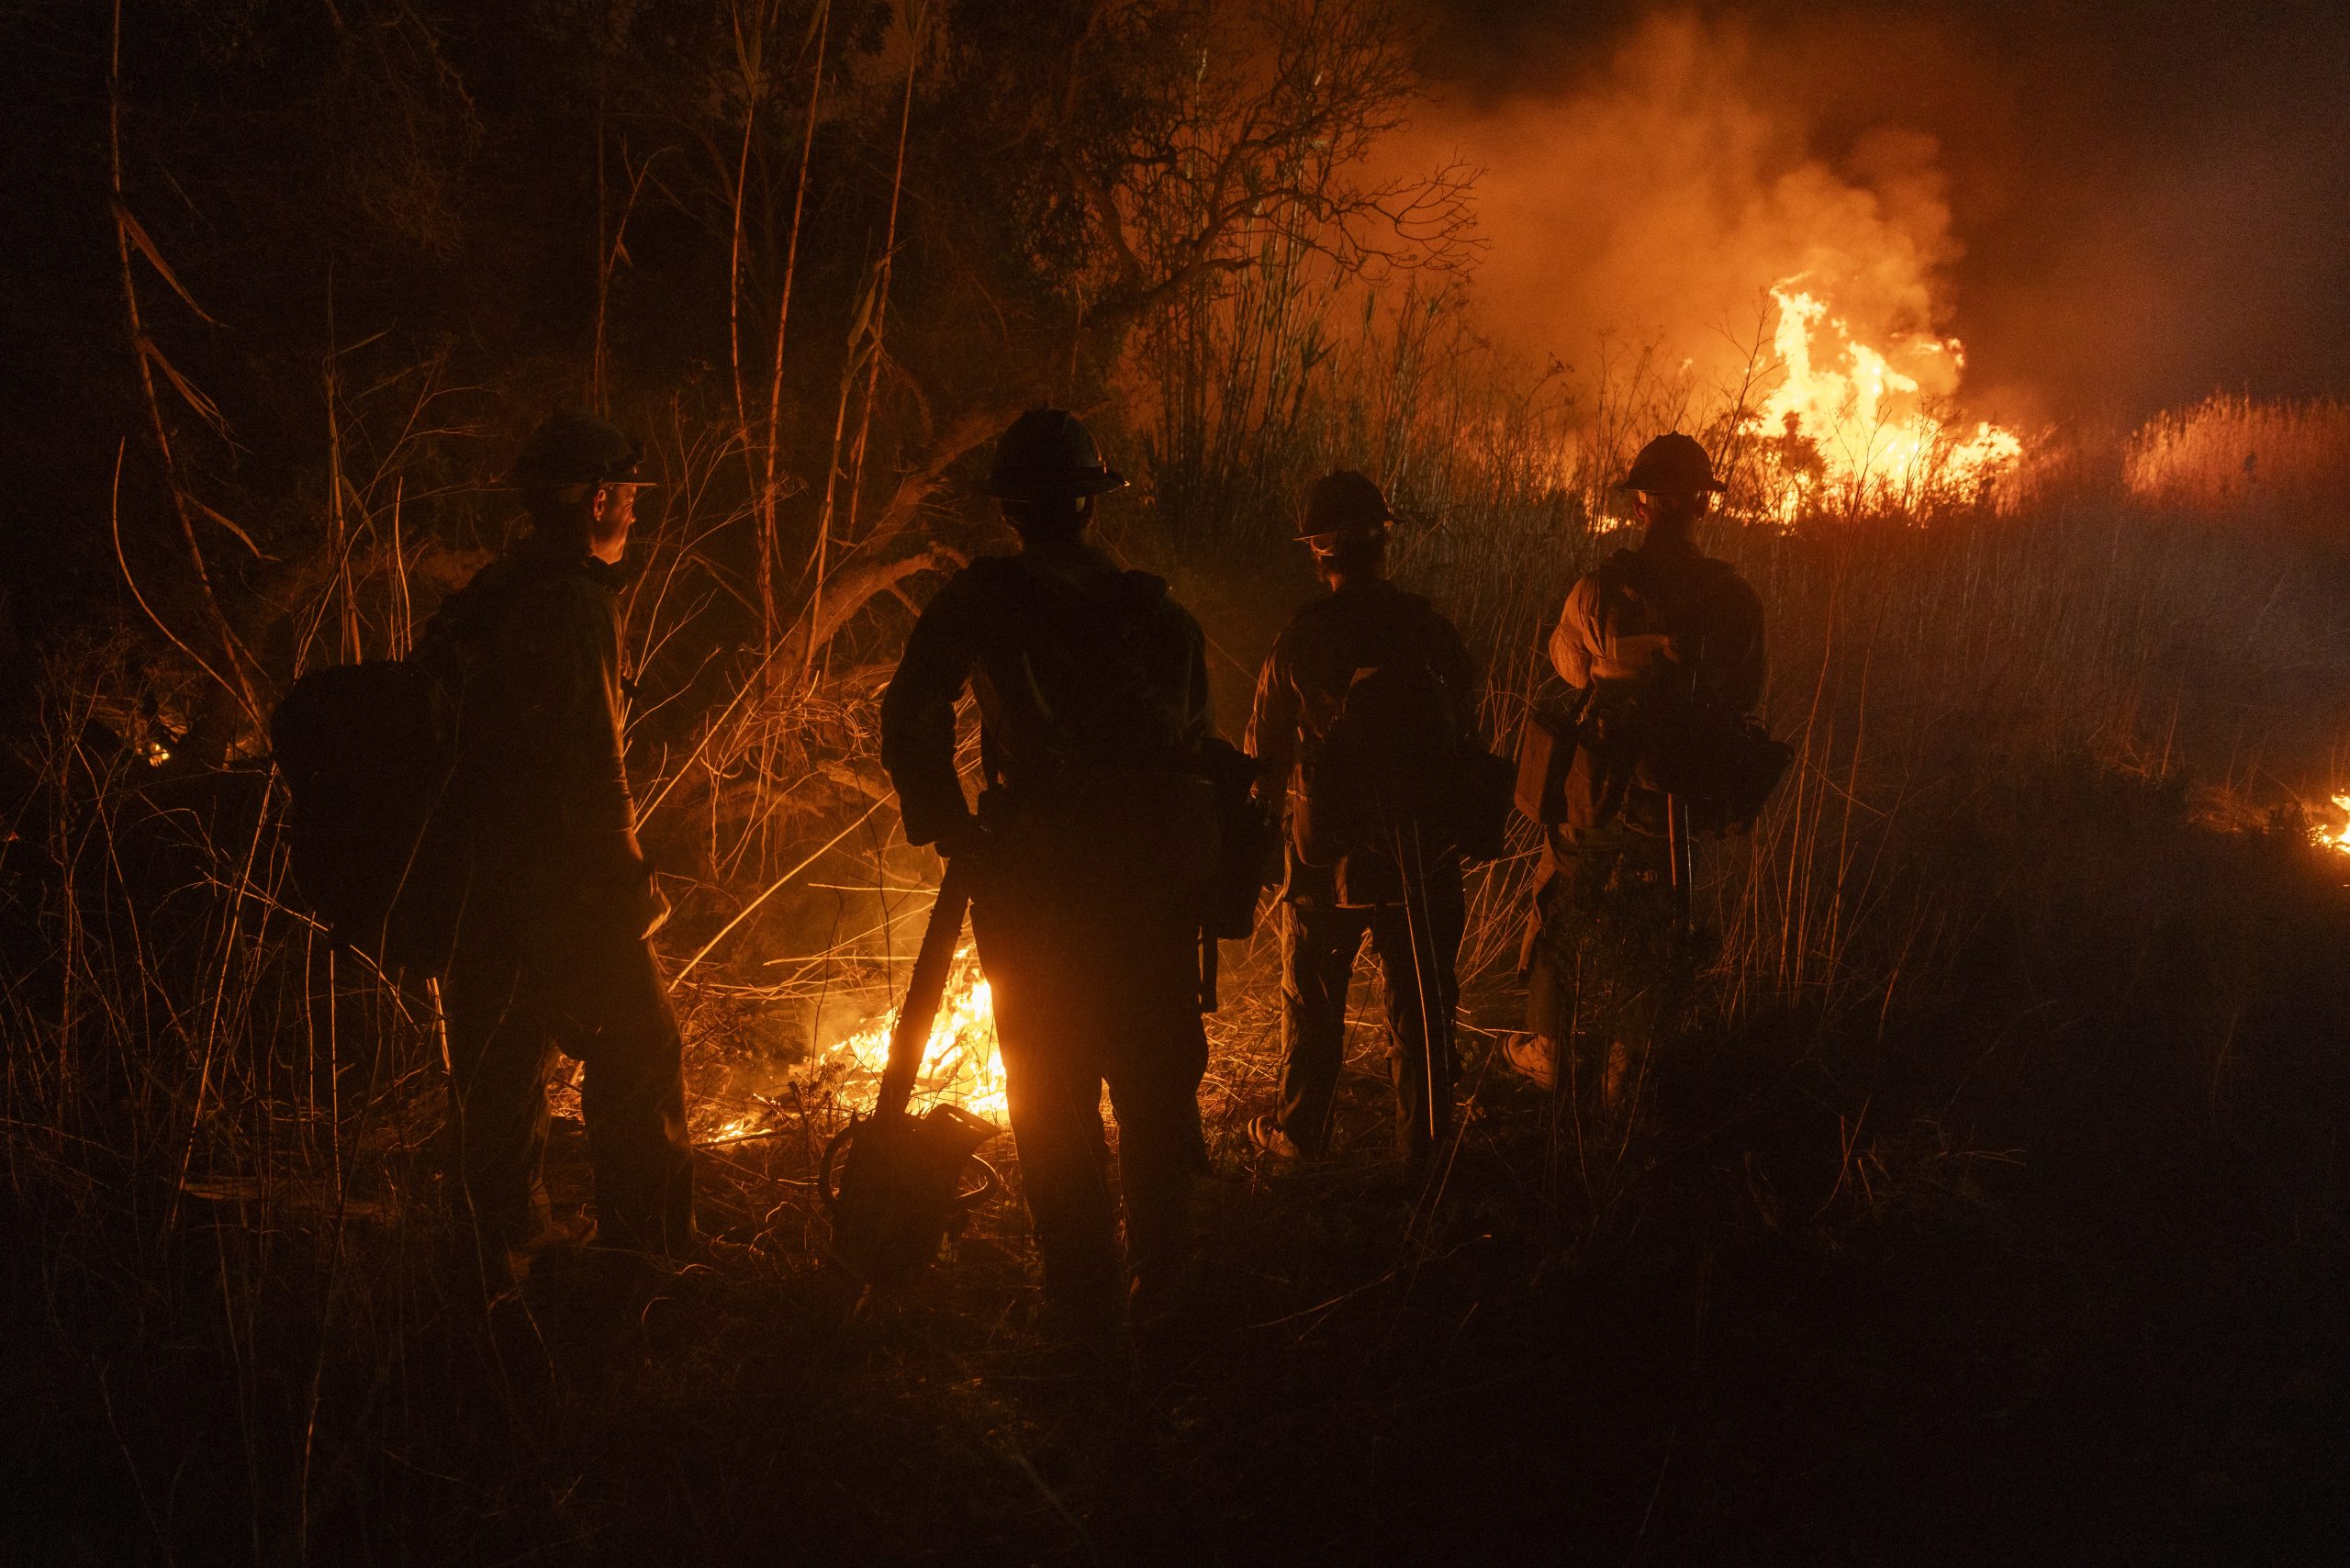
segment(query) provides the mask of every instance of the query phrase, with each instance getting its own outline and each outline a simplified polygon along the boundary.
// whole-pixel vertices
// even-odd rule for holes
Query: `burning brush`
[[[903,1004],[893,1018],[873,1021],[831,1047],[793,1087],[797,1100],[812,1091],[829,1096],[850,1113],[849,1123],[827,1143],[815,1176],[831,1218],[836,1255],[871,1285],[902,1284],[925,1267],[963,1216],[1001,1185],[995,1173],[976,1153],[1003,1129],[988,1115],[1007,1114],[1008,1103],[994,1028],[991,991],[960,941],[970,897],[965,871],[951,863],[915,961]],[[768,1137],[783,1106],[761,1097],[763,1112],[736,1116],[699,1141],[704,1148]]]
[[[923,1107],[945,1104],[1000,1123],[1009,1115],[1004,1077],[995,1033],[991,991],[968,947],[957,952],[935,1021],[932,1025],[911,1093],[911,1102]],[[828,1101],[853,1115],[869,1115],[877,1104],[888,1062],[896,1014],[887,1012],[875,1015],[813,1058],[792,1081],[785,1096],[753,1095],[759,1108],[730,1117],[695,1140],[699,1147],[716,1147],[769,1137],[777,1131],[778,1117],[798,1114],[794,1103]]]
[[[2322,820],[2311,822],[2309,831],[2313,843],[2320,847],[2350,856],[2350,793],[2335,793],[2330,798],[2333,814],[2341,820],[2330,827]]]
[[[912,1092],[915,1103],[953,1104],[976,1114],[1000,1119],[1007,1114],[1003,1071],[996,1042],[991,992],[968,948],[957,952],[936,1020],[931,1028]],[[857,1114],[870,1114],[877,1101],[889,1058],[893,1020],[885,1014],[834,1044],[816,1059],[808,1076],[811,1082],[823,1084],[844,1108]]]
[[[1915,332],[1896,335],[1880,350],[1796,275],[1780,281],[1769,290],[1778,310],[1773,343],[1780,380],[1752,419],[1758,431],[1803,457],[1787,467],[1775,497],[1782,521],[1792,521],[1806,509],[1830,500],[1849,508],[1927,506],[1944,500],[1971,501],[2021,459],[2023,447],[2015,433],[1983,420],[1970,431],[1951,427],[1929,408],[1935,394],[1954,388],[1964,353],[1958,340]]]

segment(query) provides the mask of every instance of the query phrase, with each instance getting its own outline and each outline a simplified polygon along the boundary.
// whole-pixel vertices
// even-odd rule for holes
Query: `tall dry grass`
[[[416,1365],[417,1346],[462,1315],[463,1282],[432,1245],[445,1209],[433,1151],[444,1073],[430,1002],[382,985],[286,906],[279,814],[263,767],[156,768],[129,719],[185,702],[118,643],[54,654],[8,845],[5,1181],[12,1215],[43,1238],[25,1274],[36,1309],[93,1372],[141,1366],[141,1339],[199,1346],[232,1369],[203,1429],[230,1455],[254,1557],[327,1551],[365,1518],[464,1518],[407,1466],[475,1473],[452,1430],[497,1428],[509,1407]],[[1716,934],[1695,1028],[1754,1052],[1939,1079],[1940,1032],[2011,1025],[2033,991],[1981,992],[1985,946],[2072,952],[2073,890],[2125,872],[2035,825],[2053,803],[2096,812],[2202,789],[2257,810],[2325,789],[2350,722],[2350,632],[2335,593],[2284,531],[2214,534],[2194,521],[2091,494],[2016,513],[1871,519],[1807,532],[1721,519],[1707,538],[1762,594],[1774,644],[1768,714],[1799,761],[1753,834],[1708,847],[1700,862],[1703,922]],[[872,773],[872,693],[887,665],[772,695],[751,692],[639,754],[653,839],[670,844],[688,909],[667,953],[689,1033],[696,1132],[750,1121],[756,1137],[711,1149],[713,1215],[800,1268],[821,1251],[822,1226],[804,1183],[839,1108],[789,1088],[796,1059],[880,1008],[925,906],[926,857],[897,846]],[[1593,502],[1600,465],[1575,459],[1594,421],[1631,442],[1681,409],[1571,402],[1555,382],[1502,377],[1440,297],[1421,297],[1376,330],[1329,347],[1344,373],[1297,393],[1278,445],[1240,453],[1234,470],[1151,475],[1161,505],[1122,531],[1196,575],[1243,571],[1288,549],[1286,503],[1322,465],[1348,462],[1388,478],[1409,516],[1397,572],[1455,616],[1488,663],[1487,730],[1505,742],[1539,679],[1537,645],[1572,577],[1629,537]],[[706,548],[711,531],[741,520],[698,477],[735,458],[723,436],[666,443],[677,485],[628,603],[632,663],[657,668],[716,595],[750,592]],[[323,573],[308,624],[390,648],[423,604],[381,573],[417,556],[390,543],[392,484],[381,510],[348,510],[344,554],[379,575]],[[1270,943],[1229,969],[1213,1081],[1225,1133],[1270,1087]],[[1485,992],[1507,991],[1534,846],[1522,827],[1512,857],[1476,874],[1466,968]],[[1247,492],[1259,508],[1178,514],[1167,498]],[[1210,625],[1244,666],[1265,627]]]
[[[2153,506],[2215,513],[2316,510],[2331,515],[2323,521],[2338,525],[2344,496],[2350,494],[2350,404],[2333,398],[2293,400],[2257,399],[2244,394],[2216,393],[2196,406],[2163,412],[2139,428],[2126,442],[2122,459],[2124,483],[2132,494]]]
[[[1767,365],[1736,386],[1695,386],[1636,353],[1609,358],[1580,383],[1519,364],[1481,336],[1457,286],[1408,285],[1334,311],[1349,296],[1305,264],[1269,270],[1187,317],[1187,351],[1236,369],[1230,379],[1161,377],[1178,394],[1142,410],[1171,557],[1278,561],[1306,483],[1330,465],[1361,467],[1388,485],[1407,521],[1398,532],[1397,575],[1451,614],[1488,663],[1486,731],[1505,748],[1548,673],[1539,647],[1570,583],[1608,551],[1637,542],[1607,485],[1648,437],[1673,428],[1700,432],[1735,482],[1707,537],[1764,599],[1773,655],[1765,716],[1797,748],[1797,767],[1755,830],[1707,854],[1704,896],[1719,939],[1707,998],[1723,1028],[1796,1011],[1817,1030],[1928,1002],[1992,912],[1946,855],[1987,795],[2022,779],[2109,777],[2148,788],[2204,790],[2239,802],[2239,821],[2330,792],[2349,724],[2350,632],[2332,574],[2296,529],[2263,528],[2217,540],[2193,521],[2205,491],[2147,487],[2158,454],[2185,475],[2188,455],[2256,431],[2273,452],[2270,484],[2322,516],[2350,506],[2333,406],[2215,402],[2141,432],[2125,491],[2081,479],[2009,485],[2015,495],[1919,490],[1932,501],[1816,515],[1786,527],[1790,482],[1749,414]],[[1515,856],[1475,877],[1466,969],[1495,981],[1515,963],[1535,845],[1522,823]],[[1270,624],[1232,630],[1233,646],[1263,647]]]

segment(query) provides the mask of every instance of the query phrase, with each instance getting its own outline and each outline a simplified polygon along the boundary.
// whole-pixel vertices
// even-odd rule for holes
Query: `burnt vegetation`
[[[1405,21],[1373,0],[420,3],[8,6],[11,406],[0,898],[6,1553],[18,1562],[1366,1559],[1540,1543],[1612,1560],[2188,1560],[2339,1539],[2349,1378],[2342,1355],[2349,857],[2312,841],[2350,775],[2350,597],[2340,409],[2213,405],[2135,437],[2069,427],[1990,495],[1782,521],[1788,436],[1754,423],[1764,385],[1690,386],[1634,353],[1547,375],[1478,335],[1470,172],[1375,177],[1366,158],[1419,92]],[[1709,540],[1762,594],[1772,635],[1771,719],[1799,761],[1756,831],[1702,855],[1703,987],[1620,1115],[1532,1090],[1500,1066],[1535,838],[1471,879],[1462,1126],[1426,1181],[1385,1161],[1375,1007],[1360,991],[1333,1159],[1296,1174],[1263,1168],[1244,1134],[1278,1073],[1275,937],[1228,945],[1212,1046],[1200,1303],[1185,1330],[1128,1356],[1075,1356],[1043,1331],[1017,1199],[991,1198],[919,1288],[862,1307],[828,1255],[816,1166],[845,1114],[824,1049],[888,1009],[937,866],[900,841],[874,739],[878,697],[915,609],[954,565],[1009,541],[968,486],[1010,417],[1046,399],[1084,411],[1138,486],[1102,509],[1107,545],[1170,579],[1207,628],[1227,733],[1274,628],[1313,586],[1288,539],[1303,485],[1337,464],[1381,475],[1404,513],[1396,575],[1450,612],[1489,668],[1486,730],[1506,745],[1534,686],[1535,645],[1575,575],[1621,541],[1601,481],[1657,430],[1703,431],[1733,483]],[[434,606],[509,540],[503,465],[558,398],[607,409],[650,447],[628,614],[636,797],[679,915],[660,938],[685,1028],[710,1226],[755,1248],[755,1272],[659,1281],[569,1260],[488,1312],[454,1261],[439,1166],[445,1071],[430,999],[385,983],[298,913],[263,721],[302,668],[402,653]],[[557,1198],[585,1196],[581,1137],[559,1123]],[[2289,430],[2293,488],[2236,449]]]

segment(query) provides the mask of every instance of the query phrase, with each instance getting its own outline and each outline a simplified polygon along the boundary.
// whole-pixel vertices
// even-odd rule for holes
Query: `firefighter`
[[[973,931],[993,1002],[1021,1180],[1042,1259],[1047,1298],[1067,1324],[1088,1328],[1112,1320],[1125,1296],[1138,1321],[1158,1317],[1176,1304],[1190,1266],[1190,1187],[1206,1162],[1197,1096],[1207,1058],[1201,1010],[1200,915],[1215,852],[1214,799],[1197,762],[1213,732],[1202,631],[1155,576],[1121,569],[1085,537],[1099,496],[1124,487],[1080,419],[1050,407],[1024,413],[1001,437],[984,488],[1021,541],[1018,554],[978,558],[948,580],[921,614],[882,703],[882,750],[908,839],[974,868]],[[957,775],[955,705],[968,684],[979,706],[982,790],[975,812]],[[1116,1121],[1130,1281],[1123,1279],[1100,1099],[1106,1081]]]
[[[1528,984],[1528,1035],[1512,1037],[1504,1047],[1510,1065],[1542,1087],[1557,1088],[1562,1050],[1587,1049],[1579,1076],[1609,1112],[1620,1109],[1661,1025],[1679,1005],[1693,978],[1683,907],[1675,895],[1666,797],[1634,782],[1613,818],[1596,826],[1549,828],[1522,958]],[[1750,715],[1762,697],[1765,673],[1762,612],[1755,592],[1728,563],[1703,555],[1695,531],[1723,487],[1698,442],[1676,431],[1649,442],[1616,488],[1631,492],[1646,534],[1638,549],[1619,550],[1572,586],[1547,646],[1557,675],[1579,698],[1587,693],[1599,703],[1636,703],[1668,682],[1693,704],[1676,711]]]
[[[444,991],[457,1172],[489,1269],[515,1271],[549,1242],[589,1239],[589,1228],[554,1224],[542,1170],[550,1124],[546,1085],[558,1050],[583,1063],[582,1104],[595,1182],[594,1242],[675,1261],[708,1259],[711,1245],[695,1230],[690,1149],[685,1126],[680,1035],[648,939],[668,911],[639,842],[624,764],[620,581],[641,480],[639,446],[602,420],[565,409],[544,421],[520,452],[512,479],[531,520],[528,535],[446,604],[420,638],[418,655],[459,678],[458,782],[468,823],[470,873]]]
[[[1313,485],[1299,533],[1328,593],[1298,610],[1261,668],[1245,749],[1259,758],[1266,790],[1289,793],[1294,804],[1284,850],[1282,1028],[1284,1060],[1277,1110],[1251,1121],[1252,1141],[1279,1160],[1318,1156],[1327,1149],[1332,1101],[1343,1062],[1347,998],[1358,955],[1368,935],[1383,974],[1390,1071],[1396,1092],[1395,1150],[1408,1160],[1427,1154],[1450,1120],[1457,955],[1464,924],[1461,857],[1444,796],[1462,776],[1461,759],[1483,749],[1476,727],[1475,666],[1457,630],[1423,598],[1399,589],[1386,577],[1393,513],[1378,484],[1360,473],[1337,469]],[[1408,778],[1424,773],[1432,791]]]

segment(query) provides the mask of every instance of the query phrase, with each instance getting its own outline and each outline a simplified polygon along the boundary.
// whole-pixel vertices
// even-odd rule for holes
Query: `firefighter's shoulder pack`
[[[1253,920],[1254,888],[1246,889],[1247,908],[1224,892],[1245,882],[1237,867],[1226,873],[1222,858],[1244,854],[1231,779],[1240,773],[1205,734],[1204,642],[1197,625],[1157,576],[1130,571],[1074,579],[1020,556],[983,557],[966,569],[984,607],[985,644],[979,696],[988,718],[981,757],[988,780],[979,812],[998,835],[1020,844],[1069,886],[1119,890],[1119,895],[1193,904],[1208,924],[1244,935]]]
[[[1330,866],[1357,852],[1391,853],[1399,831],[1414,836],[1424,850],[1459,849],[1474,858],[1498,855],[1507,806],[1505,764],[1464,739],[1471,730],[1435,661],[1440,619],[1425,599],[1399,593],[1393,634],[1356,655],[1371,657],[1349,672],[1335,716],[1302,756],[1292,834],[1297,854],[1307,865]]]
[[[364,953],[394,978],[445,974],[466,889],[467,830],[458,741],[465,682],[484,656],[509,588],[509,573],[492,566],[445,603],[422,631],[409,656],[316,667],[297,678],[269,719],[274,760],[289,790],[289,867],[297,902],[324,924],[338,944]]]
[[[1611,822],[1623,808],[1632,782],[1636,759],[1604,719],[1594,687],[1561,702],[1538,701],[1530,704],[1519,737],[1513,799],[1519,812],[1539,826],[1589,830]]]
[[[1742,828],[1757,817],[1792,761],[1792,751],[1723,692],[1717,650],[1752,634],[1749,626],[1723,624],[1755,615],[1751,592],[1725,563],[1702,559],[1662,574],[1635,552],[1619,551],[1594,571],[1595,613],[1606,623],[1589,630],[1617,649],[1639,653],[1638,667],[1602,668],[1595,660],[1592,684],[1561,700],[1531,702],[1519,741],[1515,796],[1519,812],[1541,825],[1589,831],[1620,820],[1633,831],[1662,834],[1664,797],[1679,798],[1700,830]]]
[[[450,831],[438,808],[455,772],[455,715],[450,693],[428,668],[409,659],[378,659],[311,669],[296,681],[270,717],[274,758],[290,793],[289,867],[297,901],[325,925],[337,943],[364,952],[389,974],[442,972],[454,920]]]
[[[1276,858],[1279,837],[1279,801],[1259,796],[1255,788],[1260,770],[1256,759],[1218,737],[1212,737],[1201,747],[1200,768],[1211,787],[1216,819],[1216,851],[1203,909],[1202,926],[1212,937],[1244,940],[1253,934],[1269,858]]]
[[[1449,700],[1438,678],[1424,665],[1395,663],[1357,670],[1344,693],[1337,718],[1302,760],[1293,823],[1298,857],[1310,865],[1327,866],[1357,849],[1387,850],[1387,838],[1398,828],[1441,821],[1445,782],[1440,770],[1455,743]]]
[[[1020,555],[975,559],[966,570],[985,595],[999,630],[994,693],[1007,746],[1018,754],[1015,763],[1042,762],[1062,768],[1184,752],[1202,645],[1196,623],[1173,599],[1163,578],[1134,570],[1082,584],[1062,578]]]

